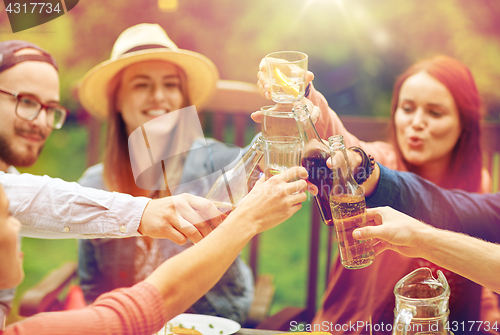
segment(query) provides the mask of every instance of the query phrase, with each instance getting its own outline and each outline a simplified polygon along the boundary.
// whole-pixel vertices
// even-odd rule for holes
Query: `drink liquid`
[[[365,216],[366,208],[365,201],[363,196],[347,196],[343,195],[337,196],[332,195],[330,198],[330,203],[335,230],[341,258],[341,262],[344,267],[350,269],[356,269],[363,268],[369,265],[374,261],[375,255],[372,240],[357,240],[353,238],[352,234],[355,229],[366,226],[366,220]]]

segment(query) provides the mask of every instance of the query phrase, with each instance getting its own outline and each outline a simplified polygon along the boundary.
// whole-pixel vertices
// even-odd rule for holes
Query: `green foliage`
[[[17,310],[20,299],[25,291],[32,287],[52,270],[55,269],[68,261],[77,261],[77,240],[72,239],[64,240],[51,240],[45,239],[23,238],[21,248],[24,254],[24,260],[23,265],[25,273],[25,277],[23,281],[17,288],[16,295],[12,309],[14,311],[9,317],[8,324],[18,320]]]
[[[117,36],[126,28],[141,22],[156,22],[163,26],[178,47],[202,53],[214,61],[223,79],[232,79],[254,82],[259,62],[268,53],[284,49],[304,51],[309,55],[309,67],[316,74],[315,85],[327,98],[337,112],[364,115],[388,115],[388,110],[378,110],[384,106],[388,106],[394,77],[415,61],[438,54],[447,54],[460,60],[470,67],[489,109],[489,118],[497,118],[500,111],[500,98],[496,92],[496,84],[500,78],[500,27],[499,23],[500,9],[496,0],[469,1],[465,0],[421,0],[417,1],[383,0],[378,1],[366,0],[349,1],[343,0],[182,0],[176,12],[168,13],[159,11],[155,0],[139,2],[131,0],[105,1],[82,1],[67,15],[37,27],[15,34],[9,34],[8,19],[0,23],[1,39],[24,39],[37,43],[54,54],[61,66],[62,88],[62,101],[72,109],[77,106],[73,90],[84,73],[97,64],[108,59]]]

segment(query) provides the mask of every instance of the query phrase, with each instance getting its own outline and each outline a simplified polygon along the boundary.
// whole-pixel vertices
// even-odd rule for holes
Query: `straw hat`
[[[216,83],[219,77],[218,70],[211,60],[201,54],[187,50],[179,49],[158,24],[148,24],[144,23],[133,26],[122,32],[114,44],[110,59],[96,66],[85,75],[80,83],[78,90],[78,98],[85,109],[98,118],[105,119],[108,115],[110,102],[107,94],[109,82],[123,69],[135,63],[152,60],[163,60],[176,65],[186,73],[188,94],[192,104],[199,110],[212,98],[216,88]]]

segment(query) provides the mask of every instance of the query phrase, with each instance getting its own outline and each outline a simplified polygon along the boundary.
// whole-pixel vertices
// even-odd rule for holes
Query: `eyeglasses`
[[[47,125],[52,129],[60,129],[64,123],[68,113],[67,109],[57,104],[52,104],[48,105],[43,103],[33,95],[21,93],[10,92],[4,89],[0,89],[0,93],[11,95],[16,99],[16,103],[15,112],[18,117],[24,120],[29,121],[35,120],[38,116],[42,109],[45,109],[47,118]]]

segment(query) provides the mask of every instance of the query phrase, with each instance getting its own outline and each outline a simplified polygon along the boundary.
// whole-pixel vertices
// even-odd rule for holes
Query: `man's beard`
[[[2,136],[0,136],[0,160],[9,165],[20,167],[28,167],[34,164],[38,158],[43,148],[43,144],[36,153],[34,150],[29,150],[23,155],[14,151],[12,143]]]

